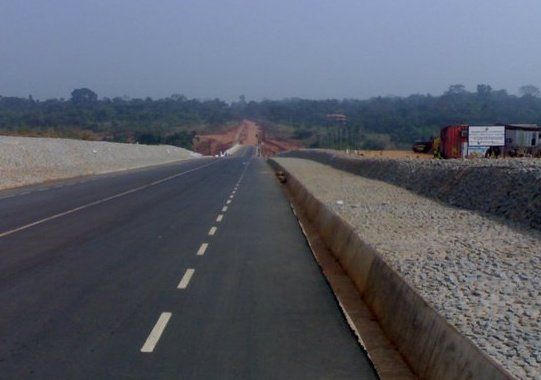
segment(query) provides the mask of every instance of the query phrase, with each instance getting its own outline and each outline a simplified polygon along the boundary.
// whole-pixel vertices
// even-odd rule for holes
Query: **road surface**
[[[90,177],[0,192],[0,378],[181,378],[185,379],[292,378],[374,378],[373,369],[349,328],[312,256],[286,200],[267,163],[252,157],[254,148],[246,148],[239,157],[223,159],[203,159],[116,174]]]

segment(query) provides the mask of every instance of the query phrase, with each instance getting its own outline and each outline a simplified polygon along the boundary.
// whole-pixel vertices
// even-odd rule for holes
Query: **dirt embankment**
[[[199,153],[206,155],[216,155],[224,152],[236,144],[258,146],[261,148],[261,154],[264,156],[270,156],[283,151],[300,148],[301,144],[292,140],[280,139],[269,136],[260,126],[253,122],[248,120],[244,120],[237,126],[229,129],[221,133],[200,135],[196,136],[194,143],[194,150]]]
[[[195,151],[201,154],[206,155],[216,155],[220,153],[220,152],[224,152],[235,144],[238,137],[239,127],[235,127],[227,130],[222,133],[218,134],[212,134],[198,135],[195,137],[193,146]]]
[[[261,147],[262,155],[266,157],[272,156],[278,153],[290,150],[294,150],[302,148],[301,144],[293,140],[289,140],[280,138],[276,138],[268,137],[263,131],[263,141]]]

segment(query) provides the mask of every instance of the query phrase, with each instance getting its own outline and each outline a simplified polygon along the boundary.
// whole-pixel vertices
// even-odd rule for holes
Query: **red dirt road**
[[[230,129],[220,134],[214,134],[200,135],[196,136],[194,143],[194,150],[199,153],[206,155],[216,155],[221,153],[236,144],[258,146],[260,144],[262,156],[268,156],[273,155],[281,151],[292,149],[301,148],[300,144],[292,140],[276,139],[269,136],[254,122],[247,120],[243,120],[238,126]]]

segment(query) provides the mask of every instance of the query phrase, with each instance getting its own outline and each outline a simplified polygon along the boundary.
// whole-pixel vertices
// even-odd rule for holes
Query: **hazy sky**
[[[541,0],[340,0],[328,1],[306,0],[235,0],[159,0],[149,1],[127,0],[0,0],[0,95],[26,96],[31,93],[35,98],[68,97],[72,89],[85,86],[97,92],[99,96],[164,97],[174,93],[182,93],[189,97],[235,99],[243,93],[249,99],[296,97],[321,98],[363,98],[380,95],[405,95],[413,93],[441,94],[450,84],[460,83],[473,90],[478,83],[487,83],[498,89],[505,88],[514,93],[523,83],[541,85]]]

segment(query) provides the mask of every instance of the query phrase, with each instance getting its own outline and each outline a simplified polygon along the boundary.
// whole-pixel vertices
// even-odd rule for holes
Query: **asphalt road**
[[[349,328],[311,254],[298,225],[271,170],[264,161],[251,157],[254,149],[247,149],[239,157],[223,159],[204,159],[117,174],[90,177],[0,192],[0,378],[181,378],[185,379],[294,378],[375,378],[373,369]]]

